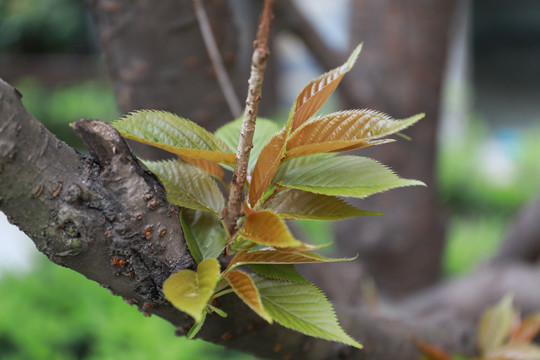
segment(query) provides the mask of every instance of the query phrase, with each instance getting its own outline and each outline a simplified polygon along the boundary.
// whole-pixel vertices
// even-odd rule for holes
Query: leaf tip
[[[353,69],[352,68],[356,62],[359,55],[361,51],[363,46],[363,42],[361,42],[354,50],[351,54],[346,62],[344,67],[346,70],[347,71],[351,69]]]

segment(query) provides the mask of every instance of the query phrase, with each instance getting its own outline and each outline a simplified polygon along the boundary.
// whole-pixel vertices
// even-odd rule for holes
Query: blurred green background
[[[251,357],[196,340],[190,341],[175,337],[172,325],[154,317],[148,318],[93,282],[86,281],[83,276],[50,263],[42,255],[36,254],[31,258],[33,263],[30,272],[0,270],[0,360],[55,359],[203,359],[251,359]],[[89,21],[82,2],[70,0],[0,0],[0,76],[12,82],[24,96],[23,101],[30,112],[63,140],[80,149],[80,144],[67,124],[83,117],[111,121],[119,116],[113,94],[97,50],[96,42],[88,25]],[[438,174],[440,183],[440,198],[447,210],[448,224],[448,242],[444,265],[446,276],[451,277],[469,270],[493,253],[511,219],[522,206],[536,195],[540,173],[540,126],[535,122],[509,128],[492,126],[481,114],[472,111],[465,123],[464,135],[457,144],[441,140]],[[38,64],[34,63],[18,71],[13,64],[26,64],[21,58],[31,56],[35,62],[50,62],[50,54],[67,54],[75,58],[90,57],[89,68],[75,76],[61,76],[57,79],[37,74]],[[320,244],[333,237],[327,224],[306,221],[300,230]],[[498,152],[509,167],[498,172],[480,171],[479,164],[485,163],[487,158]]]

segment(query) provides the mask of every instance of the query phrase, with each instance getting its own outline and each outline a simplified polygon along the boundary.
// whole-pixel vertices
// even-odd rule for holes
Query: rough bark
[[[419,0],[403,2],[398,0],[376,1],[352,1],[351,40],[353,45],[364,41],[364,49],[355,67],[344,80],[343,88],[348,108],[371,108],[402,118],[422,112],[426,113],[426,118],[405,133],[414,139],[410,142],[401,139],[396,143],[361,151],[388,165],[403,177],[421,179],[429,188],[414,188],[400,189],[368,199],[358,204],[363,207],[385,212],[387,216],[365,219],[356,219],[340,223],[336,227],[340,244],[345,253],[358,252],[367,272],[372,275],[381,292],[398,297],[432,284],[439,279],[444,237],[441,209],[436,198],[437,189],[435,175],[436,135],[443,71],[446,57],[447,31],[453,4],[452,0],[437,1]]]
[[[156,284],[160,284],[173,272],[192,264],[189,254],[179,239],[182,233],[177,218],[178,210],[167,204],[164,190],[157,178],[137,162],[121,138],[107,126],[100,122],[89,120],[76,123],[73,128],[83,135],[90,149],[97,157],[93,160],[80,154],[59,140],[28,114],[20,102],[20,95],[2,80],[0,96],[1,108],[0,129],[0,180],[3,190],[0,196],[0,209],[8,215],[10,221],[22,227],[35,243],[37,248],[57,264],[71,268],[102,284],[106,284],[115,293],[126,296],[137,288],[137,296],[131,299],[142,306],[147,303],[163,303],[163,296],[157,291]]]

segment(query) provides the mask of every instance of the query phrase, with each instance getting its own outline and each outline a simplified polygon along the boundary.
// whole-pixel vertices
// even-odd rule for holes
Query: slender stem
[[[226,289],[215,294],[214,295],[213,297],[214,299],[222,296],[233,292],[233,289],[231,288],[227,288],[229,289]]]
[[[195,13],[198,21],[202,36],[205,45],[211,62],[216,73],[217,79],[233,117],[236,118],[240,117],[242,111],[240,103],[224,64],[211,29],[206,11],[201,0],[193,0],[195,9]]]
[[[253,137],[258,108],[261,97],[261,90],[267,58],[269,54],[268,43],[270,28],[270,24],[273,16],[272,11],[274,0],[265,0],[263,11],[260,18],[256,41],[254,43],[255,49],[252,58],[251,71],[245,109],[237,153],[235,166],[231,182],[228,205],[224,214],[225,222],[229,230],[229,234],[232,235],[236,232],[236,222],[242,210],[242,199],[250,153],[253,146]]]

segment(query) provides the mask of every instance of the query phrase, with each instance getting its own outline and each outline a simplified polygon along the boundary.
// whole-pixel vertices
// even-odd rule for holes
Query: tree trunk
[[[403,177],[420,179],[426,183],[427,189],[419,187],[395,190],[357,203],[361,207],[384,212],[386,216],[356,219],[342,222],[336,226],[340,246],[343,253],[358,253],[367,273],[374,277],[377,286],[383,293],[400,296],[433,284],[439,279],[444,241],[444,226],[441,208],[436,199],[437,189],[435,170],[437,130],[443,71],[445,66],[448,26],[453,6],[453,0],[430,1],[426,0],[403,1],[397,0],[371,1],[356,0],[352,2],[351,38],[352,46],[364,41],[364,49],[355,67],[344,80],[346,108],[369,108],[387,113],[397,118],[403,118],[422,112],[427,115],[420,123],[404,132],[414,140],[409,142],[402,139],[393,144],[362,150],[362,154],[366,154],[388,165]]]
[[[192,1],[100,0],[92,0],[90,2],[100,40],[121,110],[125,113],[138,109],[155,109],[173,112],[198,123],[211,131],[233,118],[219,86],[200,32]],[[236,87],[237,95],[241,98],[246,95],[242,92],[249,70],[249,49],[241,47],[239,31],[228,1],[205,1],[211,28],[228,72]]]

